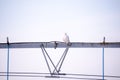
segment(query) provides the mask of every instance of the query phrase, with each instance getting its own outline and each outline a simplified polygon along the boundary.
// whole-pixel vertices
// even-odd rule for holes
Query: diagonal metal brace
[[[51,69],[47,59],[47,56],[50,61],[52,65],[56,71],[57,72],[56,66],[54,64],[52,60],[47,52],[44,47],[44,45],[41,45],[41,48],[46,62],[49,70],[50,74],[53,75],[53,73],[51,73]]]
[[[66,56],[69,49],[69,46],[67,46],[61,57],[56,66],[55,65],[49,55],[44,47],[43,43],[41,46],[40,46],[44,57],[48,68],[51,75],[51,76],[54,75],[59,75],[60,70],[64,61]],[[52,70],[51,72],[51,68],[47,59],[48,58],[54,68],[53,72]]]
[[[48,62],[47,58],[43,49],[43,45],[41,45],[41,49],[46,62],[48,69],[51,75],[51,71],[50,66]]]
[[[61,57],[56,66],[57,69],[58,67],[57,72],[59,73],[61,68],[66,56],[69,49],[69,47],[68,45]],[[55,72],[55,68],[53,72],[54,74]]]

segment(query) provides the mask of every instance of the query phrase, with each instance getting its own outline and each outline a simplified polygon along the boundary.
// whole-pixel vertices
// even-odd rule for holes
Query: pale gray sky
[[[69,37],[70,37],[70,41],[77,42],[100,42],[102,41],[104,36],[106,37],[106,41],[113,42],[120,42],[120,0],[0,0],[0,42],[6,42],[6,37],[8,36],[10,40],[10,42],[34,42],[55,41],[62,41],[63,36],[65,32],[68,33]],[[85,49],[81,48],[83,49],[70,49],[62,69],[62,72],[73,73],[94,74],[102,74],[102,69],[101,71],[102,64],[101,59],[102,49]],[[15,50],[17,49],[13,49],[9,52],[11,53],[10,58],[10,71],[19,71],[48,72],[48,70],[41,52],[41,49],[21,49]],[[120,64],[120,58],[119,60],[120,54],[120,49],[105,49],[105,74],[108,75],[113,75],[120,76],[120,70],[119,72]],[[7,50],[3,49],[5,50],[0,49],[0,71],[6,71],[6,58]],[[51,49],[47,49],[55,62],[57,61],[58,57],[65,50],[61,49],[56,49],[58,50]],[[39,80],[39,78],[24,78],[22,79],[24,80],[28,79],[29,80]],[[14,77],[9,80],[21,80],[22,78],[16,77]],[[6,80],[6,78],[4,77],[0,77],[0,80]],[[46,80],[46,77],[41,79]],[[112,80],[114,79],[110,79],[108,80]]]

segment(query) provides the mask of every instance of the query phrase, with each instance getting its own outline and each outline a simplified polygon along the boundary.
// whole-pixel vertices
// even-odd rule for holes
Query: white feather
[[[69,37],[65,32],[64,38],[63,36],[63,41],[67,44],[71,43],[70,42]]]

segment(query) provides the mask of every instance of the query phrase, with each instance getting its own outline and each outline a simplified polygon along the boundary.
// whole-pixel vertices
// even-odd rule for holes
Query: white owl
[[[68,36],[66,32],[63,38],[63,40],[67,45],[71,45],[70,44],[69,36]]]

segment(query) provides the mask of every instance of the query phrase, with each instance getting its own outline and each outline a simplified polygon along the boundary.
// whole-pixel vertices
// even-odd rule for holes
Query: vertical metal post
[[[9,40],[7,36],[7,48],[8,46],[7,55],[7,80],[9,80]]]
[[[104,46],[102,49],[102,80],[104,80]],[[105,36],[103,39],[103,44],[105,44]]]
[[[104,47],[102,50],[102,79],[104,80]]]

